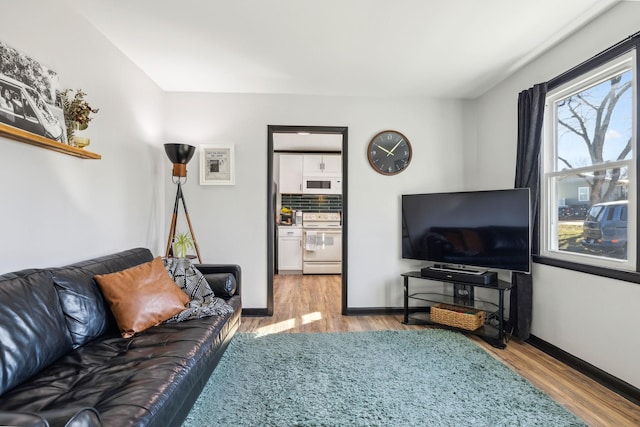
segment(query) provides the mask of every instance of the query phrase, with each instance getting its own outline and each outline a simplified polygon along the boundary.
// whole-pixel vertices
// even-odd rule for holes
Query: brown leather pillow
[[[189,298],[170,277],[166,270],[159,256],[152,261],[114,273],[102,275],[96,275],[95,279],[110,307],[123,337],[128,338],[162,322],[185,309],[185,304],[189,302]]]

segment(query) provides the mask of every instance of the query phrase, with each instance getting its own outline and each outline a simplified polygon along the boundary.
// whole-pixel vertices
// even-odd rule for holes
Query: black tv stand
[[[489,284],[468,282],[449,279],[425,277],[420,270],[400,274],[404,279],[404,318],[402,323],[414,325],[438,325],[442,327],[452,329],[479,336],[495,347],[502,349],[506,347],[504,326],[504,292],[512,289],[511,283],[501,280],[497,280]],[[431,320],[430,311],[431,306],[438,303],[450,304],[465,308],[472,308],[485,311],[487,320],[484,325],[474,331],[442,325]],[[409,278],[441,282],[451,284],[453,288],[451,294],[443,292],[442,288],[422,290],[418,292],[411,293],[409,287]],[[498,302],[496,303],[475,298],[474,292],[475,288],[489,289],[498,292]],[[428,305],[417,307],[409,307],[409,299],[424,302]]]
[[[421,268],[420,275],[426,279],[434,279],[448,281],[470,283],[487,285],[497,283],[498,279],[496,272],[488,271],[482,271],[459,269],[440,266],[435,266],[431,267]]]

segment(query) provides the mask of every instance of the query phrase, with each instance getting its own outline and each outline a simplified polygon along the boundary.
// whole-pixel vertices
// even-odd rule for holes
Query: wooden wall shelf
[[[21,142],[37,146],[43,148],[84,159],[101,159],[101,155],[49,139],[5,124],[0,123],[0,136],[12,139]]]

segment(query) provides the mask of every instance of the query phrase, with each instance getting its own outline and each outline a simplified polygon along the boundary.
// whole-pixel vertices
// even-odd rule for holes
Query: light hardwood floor
[[[243,317],[240,331],[266,334],[275,333],[328,332],[421,329],[425,326],[410,326],[402,324],[400,315],[377,316],[341,316],[341,275],[284,275],[274,277],[274,315],[270,317]],[[526,343],[511,340],[504,350],[495,349],[477,337],[469,336],[472,340],[496,358],[509,366],[591,426],[615,427],[640,426],[640,407],[612,392],[598,383],[572,369]]]

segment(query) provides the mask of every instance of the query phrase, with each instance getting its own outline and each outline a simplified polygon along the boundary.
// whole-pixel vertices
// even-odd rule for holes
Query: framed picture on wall
[[[234,144],[217,144],[215,145],[200,145],[200,185],[235,185]]]
[[[32,58],[0,41],[0,123],[15,128],[49,139],[63,143],[67,143],[64,115],[61,102],[59,82],[57,73]],[[28,133],[23,138],[28,138]]]

